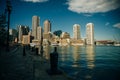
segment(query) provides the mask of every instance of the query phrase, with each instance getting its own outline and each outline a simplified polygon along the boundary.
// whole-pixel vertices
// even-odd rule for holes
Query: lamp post
[[[8,0],[6,0],[6,8],[8,9],[6,9],[8,13],[8,18],[7,27],[8,25],[7,34],[7,42],[6,51],[9,51],[9,30],[10,20],[10,16],[12,7],[10,1]]]

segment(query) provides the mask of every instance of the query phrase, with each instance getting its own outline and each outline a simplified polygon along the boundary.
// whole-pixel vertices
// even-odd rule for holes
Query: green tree
[[[6,36],[7,38],[6,34],[7,36],[6,24],[7,26],[6,21],[6,17],[3,13],[1,16],[0,14],[0,45],[5,45],[6,41]]]
[[[54,35],[61,37],[59,36],[63,33],[62,32],[61,30],[56,30],[58,31],[54,31],[53,34],[56,34]]]

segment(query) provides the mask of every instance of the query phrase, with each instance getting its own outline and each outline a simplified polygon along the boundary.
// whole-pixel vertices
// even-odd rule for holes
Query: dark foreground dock
[[[50,62],[47,60],[41,57],[34,54],[34,52],[29,51],[31,50],[26,50],[26,52],[24,56],[23,53],[23,48],[20,46],[16,48],[15,49],[10,51],[11,52],[3,52],[5,51],[0,52],[0,80],[69,80],[69,78],[64,74],[66,73],[64,73],[60,75],[49,75],[46,70],[50,69]]]

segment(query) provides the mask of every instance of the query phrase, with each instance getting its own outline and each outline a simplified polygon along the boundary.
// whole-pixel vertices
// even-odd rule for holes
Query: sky
[[[11,15],[10,28],[16,28],[17,25],[26,25],[30,27],[32,30],[32,16],[34,16],[35,15],[40,17],[40,26],[43,27],[43,24],[45,20],[50,20],[52,29],[52,33],[53,32],[57,30],[63,30],[61,31],[66,32],[70,33],[70,36],[73,37],[73,25],[75,24],[79,24],[80,26],[80,28],[81,38],[85,38],[86,34],[86,24],[89,23],[93,23],[94,25],[94,31],[95,39],[98,40],[115,40],[120,41],[120,5],[120,0],[11,0],[12,10]],[[0,0],[0,13],[1,15],[4,11],[6,5],[5,0]]]

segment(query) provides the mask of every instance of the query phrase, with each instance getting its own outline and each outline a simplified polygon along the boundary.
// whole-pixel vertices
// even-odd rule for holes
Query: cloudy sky
[[[94,24],[95,35],[95,39],[98,40],[120,40],[120,5],[120,0],[11,0],[12,8],[11,18],[11,22],[10,27],[12,28],[16,28],[17,25],[21,24],[30,26],[31,29],[32,25],[32,16],[35,15],[39,16],[40,18],[40,26],[44,27],[43,26],[43,22],[47,19],[50,20],[50,21],[52,25],[52,32],[56,30],[61,30],[65,32],[69,32],[72,38],[73,34],[73,26],[74,24],[78,24],[82,27],[80,29],[82,38],[86,38],[85,37],[86,24],[90,22]],[[4,0],[0,0],[0,14],[4,11],[5,7],[5,2]]]

